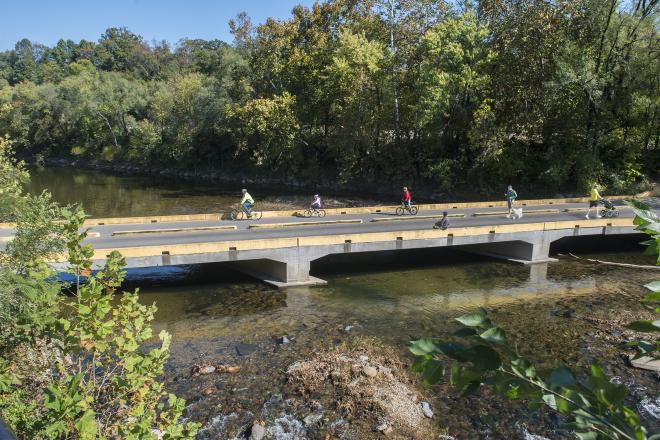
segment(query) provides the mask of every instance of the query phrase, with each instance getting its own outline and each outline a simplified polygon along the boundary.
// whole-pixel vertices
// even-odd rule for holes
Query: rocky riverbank
[[[288,301],[279,292],[278,303],[258,317],[262,331],[245,334],[239,343],[234,338],[241,325],[237,318],[236,327],[212,341],[192,341],[188,347],[173,346],[174,368],[168,373],[169,387],[188,398],[187,416],[204,424],[198,439],[273,439],[490,438],[562,439],[573,437],[560,429],[562,419],[548,409],[529,410],[523,402],[510,402],[486,388],[468,396],[461,395],[445,381],[429,389],[422,387],[420,377],[410,371],[412,357],[405,348],[405,336],[393,338],[369,336],[368,323],[351,320],[338,325],[334,316],[300,316],[300,321],[289,322],[286,336],[269,334],[266,312],[274,313]],[[631,367],[623,343],[644,336],[626,329],[625,325],[632,320],[648,318],[653,314],[640,303],[644,293],[637,279],[646,275],[638,271],[630,284],[620,277],[627,271],[603,266],[563,262],[561,272],[549,274],[556,279],[580,279],[586,269],[606,279],[597,295],[586,295],[578,292],[512,302],[490,307],[491,318],[503,327],[522,353],[534,361],[539,368],[550,368],[562,362],[578,372],[585,372],[592,362],[599,361],[613,380],[629,388],[628,405],[640,413],[651,431],[660,430],[660,375]],[[441,316],[427,335],[445,338],[458,327],[450,318]],[[189,372],[192,361],[215,366],[224,365],[203,374]],[[198,355],[193,359],[188,355],[186,365],[184,357],[192,351]],[[241,296],[250,304],[248,291]]]

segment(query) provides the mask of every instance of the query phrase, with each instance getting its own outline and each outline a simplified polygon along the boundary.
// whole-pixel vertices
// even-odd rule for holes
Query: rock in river
[[[433,416],[433,412],[431,406],[428,402],[421,402],[420,405],[422,410],[424,414],[427,418],[432,418]]]
[[[255,422],[251,428],[249,440],[261,440],[265,437],[266,433],[266,428],[262,425],[256,422]]]
[[[368,377],[373,377],[377,376],[378,372],[377,369],[371,366],[364,366],[363,369],[363,373]]]
[[[283,336],[278,338],[277,339],[277,343],[281,345],[286,345],[290,343],[291,342],[289,338],[287,336]]]
[[[242,343],[238,343],[235,347],[236,351],[239,356],[244,356],[248,355],[252,353],[256,350],[256,346],[252,344]]]

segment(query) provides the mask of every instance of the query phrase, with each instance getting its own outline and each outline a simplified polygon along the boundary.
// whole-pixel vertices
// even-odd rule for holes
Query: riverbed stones
[[[286,336],[278,337],[277,340],[276,340],[279,345],[287,345],[291,342],[289,338],[285,335]]]
[[[205,375],[208,374],[212,373],[216,371],[216,367],[211,365],[194,365],[191,369],[191,376]]]
[[[219,365],[216,367],[216,371],[220,373],[227,373],[232,374],[236,373],[240,371],[241,367],[237,365]]]
[[[420,403],[420,406],[425,417],[430,418],[434,417],[433,416],[433,412],[431,406],[428,402],[423,401],[423,402]]]
[[[235,347],[236,353],[240,356],[246,356],[256,351],[256,346],[252,344],[244,343],[237,343]]]
[[[377,376],[378,372],[379,371],[375,368],[371,366],[364,366],[362,372],[368,377],[372,378]]]
[[[381,433],[386,436],[388,436],[393,433],[393,428],[390,426],[388,422],[384,422],[376,426],[375,430]]]
[[[655,359],[648,356],[644,356],[637,359],[634,359],[632,356],[630,359],[631,364],[633,367],[652,371],[660,372],[660,359]]]
[[[215,392],[216,390],[216,388],[214,387],[208,387],[203,390],[202,393],[205,396],[209,396]]]
[[[267,432],[265,427],[256,421],[251,427],[249,440],[261,440],[265,437]]]
[[[306,426],[311,426],[316,424],[323,417],[323,413],[314,413],[307,415],[303,420],[303,421]]]

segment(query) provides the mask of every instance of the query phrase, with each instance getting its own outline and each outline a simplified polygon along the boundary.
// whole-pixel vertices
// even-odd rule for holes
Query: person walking
[[[600,202],[602,198],[598,190],[599,185],[596,183],[594,183],[591,188],[589,202],[589,207],[587,213],[585,217],[586,219],[590,219],[591,208],[595,208],[597,218],[601,218],[598,207]]]
[[[505,194],[506,200],[507,198],[508,211],[507,218],[511,218],[514,216],[515,212],[514,208],[515,202],[517,195],[516,191],[512,188],[512,185],[508,185],[507,190]]]

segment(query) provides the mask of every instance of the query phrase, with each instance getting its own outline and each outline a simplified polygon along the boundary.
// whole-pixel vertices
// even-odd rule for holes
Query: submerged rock
[[[377,376],[378,372],[377,369],[371,366],[364,366],[363,369],[363,373],[368,377],[373,377]]]
[[[433,416],[433,412],[430,404],[429,403],[424,401],[420,403],[420,406],[424,414],[427,418],[432,418]]]
[[[303,420],[303,421],[306,426],[310,426],[316,424],[323,417],[323,413],[313,413],[306,416]]]
[[[286,345],[290,343],[291,342],[289,338],[287,336],[283,336],[278,338],[277,339],[277,343],[281,345]]]
[[[267,431],[265,427],[256,421],[251,427],[249,440],[262,440],[265,436]]]
[[[216,371],[216,367],[211,365],[194,365],[191,369],[191,376],[205,375],[208,374],[212,373]]]
[[[239,356],[246,356],[256,351],[256,346],[252,344],[242,343],[238,343],[235,348],[236,352]]]

